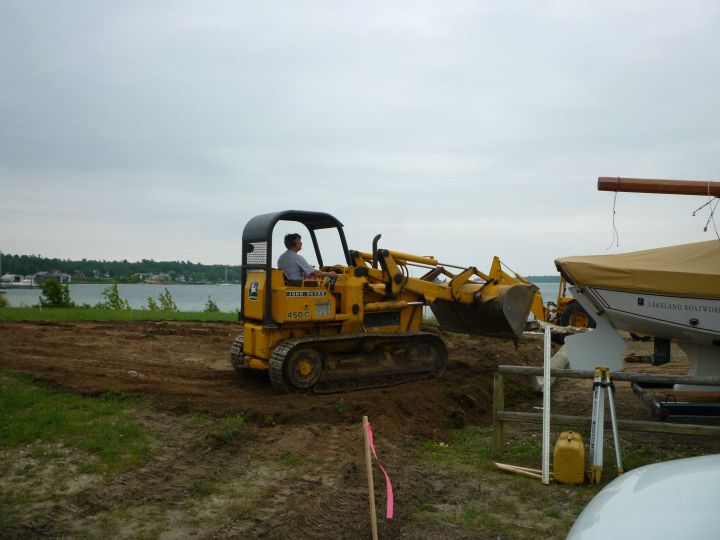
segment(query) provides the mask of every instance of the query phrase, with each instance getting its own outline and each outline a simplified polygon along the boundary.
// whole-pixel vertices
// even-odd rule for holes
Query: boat
[[[581,304],[594,318],[606,321],[615,331],[622,330],[655,338],[654,362],[659,364],[669,360],[669,344],[673,340],[685,351],[691,361],[690,376],[720,376],[720,240],[701,242],[646,250],[622,254],[557,258],[555,263],[559,271],[572,286],[571,291]],[[573,360],[573,350],[579,351],[590,340],[595,340],[588,334],[571,336],[566,339],[571,365],[575,368],[583,354],[578,352]],[[614,356],[615,366],[609,367],[616,370],[622,368],[622,357],[616,352]],[[611,339],[607,345],[611,346],[617,342]]]
[[[688,355],[691,365],[689,376],[720,377],[720,239],[708,241],[657,248],[621,254],[564,257],[555,260],[556,268],[571,285],[570,290],[580,304],[597,322],[596,330],[582,334],[576,334],[565,339],[571,367],[578,369],[593,369],[598,366],[607,366],[614,372],[623,369],[623,355],[626,345],[618,330],[654,337],[655,347],[651,363],[658,365],[670,361],[670,343],[674,342]],[[633,179],[634,183],[643,182],[642,189],[674,189],[677,194],[688,187],[681,181],[644,181]],[[675,385],[674,390],[693,391],[718,390],[718,387]],[[613,180],[620,189],[622,179]]]
[[[217,284],[215,285],[222,286],[228,286],[233,284],[228,281],[228,270],[226,265],[225,272],[225,280],[222,282],[215,283]]]

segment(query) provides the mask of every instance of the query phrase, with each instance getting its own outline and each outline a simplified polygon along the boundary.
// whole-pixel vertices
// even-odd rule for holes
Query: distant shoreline
[[[560,283],[560,275],[547,275],[545,276],[524,276],[525,280],[535,283]]]
[[[76,284],[106,284],[111,285],[114,283],[121,285],[125,284],[138,285],[145,285],[143,284],[152,285],[219,285],[224,283],[222,282],[195,282],[173,281],[132,281],[119,279],[85,280],[78,279],[76,280],[72,280],[71,285]],[[230,282],[231,285],[240,285],[240,282]]]

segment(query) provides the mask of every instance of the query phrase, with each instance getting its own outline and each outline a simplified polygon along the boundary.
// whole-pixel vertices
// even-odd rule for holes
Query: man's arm
[[[335,271],[326,272],[315,269],[308,275],[310,275],[314,277],[338,277],[338,275]]]
[[[304,272],[306,276],[312,276],[317,278],[324,277],[331,277],[335,278],[339,276],[335,271],[326,272],[316,269],[305,260],[302,256],[298,255],[298,261]]]
[[[302,256],[298,255],[297,260],[303,271],[306,276],[312,276],[317,278],[329,276],[330,277],[338,277],[338,275],[335,271],[326,272],[316,269],[305,260]]]

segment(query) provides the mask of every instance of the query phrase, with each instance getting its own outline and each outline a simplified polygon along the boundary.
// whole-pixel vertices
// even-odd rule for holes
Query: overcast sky
[[[255,214],[290,208],[327,211],[342,220],[351,248],[369,251],[373,235],[382,232],[381,246],[487,270],[494,254],[523,274],[554,274],[553,260],[559,256],[614,253],[716,238],[712,225],[706,233],[707,207],[694,218],[691,213],[705,202],[703,197],[619,194],[615,205],[619,247],[611,245],[613,193],[597,192],[597,176],[719,180],[720,138],[720,3],[713,1],[524,2],[502,1],[331,1],[201,2],[0,0],[0,251],[65,258],[185,260],[204,263],[240,264],[242,226]]]

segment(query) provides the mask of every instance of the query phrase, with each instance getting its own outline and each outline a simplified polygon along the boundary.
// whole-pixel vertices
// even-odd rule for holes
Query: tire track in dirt
[[[309,474],[305,474],[305,479],[317,478],[323,488],[323,496],[311,501],[298,517],[298,526],[307,532],[308,538],[326,538],[329,531],[345,530],[355,539],[368,524],[359,520],[363,504],[367,506],[367,492],[361,487],[356,474],[360,469],[358,465],[362,463],[363,451],[361,430],[357,427],[330,426],[326,437],[315,441],[308,450],[323,457],[310,468]]]
[[[312,437],[302,449],[303,460],[302,465],[290,470],[286,477],[282,479],[283,484],[259,512],[259,517],[254,527],[245,531],[250,536],[260,537],[272,534],[273,529],[296,530],[299,538],[361,538],[367,530],[367,493],[359,478],[363,458],[362,449],[362,434],[358,426],[325,425],[311,427]]]

